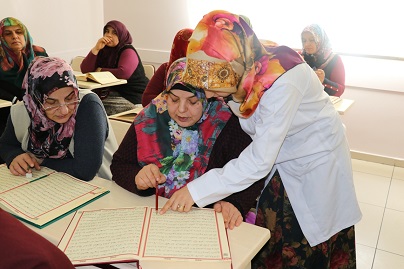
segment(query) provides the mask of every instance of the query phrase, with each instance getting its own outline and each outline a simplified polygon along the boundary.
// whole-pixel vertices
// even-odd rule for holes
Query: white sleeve
[[[282,145],[301,102],[302,98],[302,94],[297,88],[298,83],[290,83],[293,79],[293,69],[285,73],[282,77],[277,80],[269,90],[264,93],[256,110],[252,116],[248,119],[242,119],[242,126],[248,129],[248,133],[252,133],[252,143],[246,148],[243,151],[238,158],[230,161],[222,168],[213,169],[188,184],[188,188],[193,199],[198,206],[202,207],[222,199],[233,193],[246,189],[255,182],[268,175],[275,163]]]

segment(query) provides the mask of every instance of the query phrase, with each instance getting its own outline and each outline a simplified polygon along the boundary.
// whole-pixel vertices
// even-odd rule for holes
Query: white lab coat
[[[213,169],[188,184],[188,188],[195,202],[201,207],[219,200],[235,192],[245,189],[254,182],[268,175],[267,184],[274,171],[278,170],[294,211],[304,234],[310,245],[314,246],[325,241],[338,232],[357,223],[361,219],[361,215],[354,188],[350,152],[345,135],[345,130],[338,113],[334,108],[316,75],[307,64],[303,63],[289,70],[276,81],[271,88],[264,93],[256,110],[249,119],[239,119],[243,130],[251,136],[254,141],[237,158],[226,164],[223,168]]]

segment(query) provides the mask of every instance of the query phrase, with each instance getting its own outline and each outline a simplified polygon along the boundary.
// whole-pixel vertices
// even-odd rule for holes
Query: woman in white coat
[[[251,136],[253,141],[237,158],[229,162],[222,169],[212,169],[174,194],[161,210],[162,214],[169,209],[186,212],[190,210],[194,203],[202,207],[246,188],[268,174],[266,185],[259,199],[256,224],[271,229],[271,239],[260,251],[252,262],[252,268],[356,268],[354,225],[362,218],[354,188],[350,152],[342,122],[314,72],[295,51],[285,46],[263,47],[252,30],[239,16],[221,10],[208,13],[198,24],[190,40],[187,53],[187,65],[183,80],[192,86],[204,88],[207,96],[232,97],[228,102],[234,113],[238,115],[243,130]]]

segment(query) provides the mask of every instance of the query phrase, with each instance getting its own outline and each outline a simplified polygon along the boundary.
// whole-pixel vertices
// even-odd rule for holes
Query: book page
[[[54,172],[56,172],[55,171],[46,167],[41,167],[41,170],[37,171],[39,170],[32,169],[32,178],[27,178],[24,176],[16,176],[12,174],[9,170],[6,165],[0,165],[0,194],[6,191],[16,187],[27,183],[38,178],[45,176]]]
[[[102,71],[100,72],[92,72],[87,74],[87,78],[88,78],[97,82],[101,84],[105,84],[115,82],[120,80],[114,76],[111,72],[107,71]]]
[[[0,202],[14,213],[18,213],[22,217],[33,222],[41,216],[61,207],[89,193],[98,191],[98,187],[79,180],[63,173],[54,173],[38,180],[34,180],[29,183],[22,186],[0,194]]]
[[[224,226],[223,222],[223,218],[218,218],[219,214],[210,209],[193,209],[187,213],[181,213],[173,211],[167,211],[164,215],[156,214],[153,209],[150,214],[150,219],[146,237],[143,257],[156,257],[190,259],[201,259],[218,260],[230,258],[230,254],[224,229],[220,231],[219,226]],[[220,233],[224,233],[223,237]]]
[[[109,261],[107,259],[115,260],[124,259],[130,257],[134,258],[139,255],[141,238],[143,230],[143,223],[146,216],[147,207],[136,207],[134,208],[104,209],[89,211],[78,211],[67,230],[58,247],[63,251],[75,265],[82,263]]]
[[[87,75],[82,73],[75,73],[75,76],[78,81],[87,81]]]

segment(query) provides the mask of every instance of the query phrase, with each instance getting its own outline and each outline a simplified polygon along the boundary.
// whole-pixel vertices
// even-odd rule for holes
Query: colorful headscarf
[[[188,45],[187,58],[187,65],[183,80],[185,83],[211,91],[217,91],[233,93],[233,100],[240,103],[240,116],[248,118],[254,112],[264,92],[270,88],[276,79],[287,71],[303,61],[299,54],[286,46],[264,47],[248,24],[237,15],[221,10],[217,10],[206,14],[196,27]]]
[[[112,47],[106,46],[98,53],[96,62],[96,66],[104,68],[114,68],[119,54],[120,50],[127,45],[132,45],[132,38],[130,33],[127,29],[125,25],[119,21],[115,20],[111,20],[105,25],[103,29],[103,33],[105,33],[106,28],[109,26],[113,28],[116,31],[119,42],[116,47]]]
[[[171,50],[170,57],[169,61],[167,65],[166,74],[168,74],[168,71],[172,63],[178,59],[182,58],[186,56],[187,48],[189,43],[189,39],[193,33],[193,29],[185,28],[183,29],[182,29],[178,32],[177,33],[174,38]],[[166,86],[165,83],[164,86]]]
[[[33,40],[30,34],[25,25],[18,20],[12,17],[7,17],[0,21],[0,66],[3,71],[7,71],[14,67],[16,63],[19,67],[18,72],[24,69],[24,56],[29,64],[34,58],[35,56],[35,51],[45,52],[43,48],[33,45]],[[19,60],[17,55],[14,52],[9,46],[3,36],[5,26],[19,26],[23,31],[26,44],[22,51],[23,57]]]
[[[329,39],[326,33],[319,25],[315,24],[311,24],[303,29],[302,34],[305,32],[308,32],[312,34],[315,40],[317,50],[315,54],[308,54],[303,47],[302,53],[306,61],[311,67],[315,67],[318,69],[323,69],[331,60],[335,54],[332,51],[332,47]]]
[[[207,101],[204,90],[199,88],[195,88],[182,82],[182,77],[186,62],[186,58],[181,58],[173,63],[170,68],[166,80],[167,87],[165,91],[155,98],[142,112],[138,114],[134,121],[134,126],[137,137],[137,155],[139,164],[142,166],[149,164],[154,164],[158,166],[167,179],[164,184],[159,185],[159,195],[169,198],[176,191],[204,173],[208,164],[211,151],[217,138],[231,115],[231,111],[223,102],[218,100],[212,101]],[[202,102],[203,108],[203,114],[200,120],[191,127],[183,128],[170,118],[167,109],[167,93],[173,89],[180,89],[194,93]]]
[[[60,58],[52,57],[36,57],[29,66],[23,84],[23,89],[25,89],[25,94],[23,97],[23,101],[31,121],[29,128],[29,135],[28,150],[39,158],[64,158],[67,154],[69,145],[75,130],[77,106],[73,114],[67,122],[63,124],[56,123],[47,117],[43,108],[42,104],[44,104],[49,95],[60,88],[67,87],[73,87],[76,95],[78,98],[78,88],[76,80],[70,65]]]

